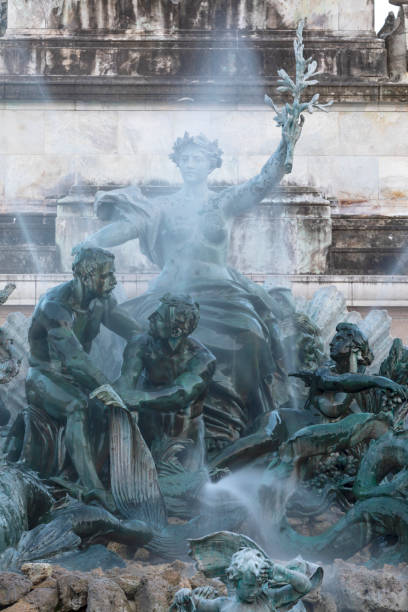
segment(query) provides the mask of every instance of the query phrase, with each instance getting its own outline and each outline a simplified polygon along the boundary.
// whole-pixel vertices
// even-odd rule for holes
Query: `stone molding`
[[[46,36],[42,33],[32,31],[26,36],[10,36],[0,39],[0,77],[40,77],[46,79],[53,77],[68,79],[72,78],[80,83],[88,78],[109,79],[109,84],[114,87],[117,79],[129,78],[133,86],[140,87],[155,85],[156,81],[164,87],[172,85],[179,95],[184,86],[195,84],[228,89],[236,84],[257,80],[267,83],[276,79],[278,69],[283,68],[291,75],[294,71],[293,40],[295,34],[294,30],[257,31],[244,32],[232,31],[187,31],[157,35],[149,34],[122,39],[116,34],[101,36],[100,32],[84,32],[75,36],[58,35]],[[331,32],[322,31],[306,31],[305,36],[306,53],[316,58],[323,80],[338,82],[358,79],[368,81],[387,77],[387,59],[384,40],[377,39],[371,31]]]
[[[408,307],[408,297],[406,289],[408,281],[408,276],[379,276],[357,275],[307,275],[250,274],[245,275],[255,282],[287,286],[291,285],[295,295],[310,299],[318,289],[335,285],[345,296],[349,307],[362,308],[368,307],[379,308],[395,308]],[[45,292],[52,287],[72,279],[72,274],[0,274],[0,286],[12,281],[18,286],[7,302],[7,306],[14,307],[34,306]],[[138,274],[117,274],[118,281],[122,284],[128,299],[141,295],[146,289],[148,284],[157,274],[140,273]]]
[[[262,79],[232,80],[221,83],[202,81],[187,82],[186,80],[145,78],[137,80],[125,77],[52,76],[48,77],[30,76],[14,76],[0,75],[0,100],[42,101],[49,100],[108,102],[114,103],[127,102],[156,102],[178,103],[187,107],[203,104],[216,105],[221,107],[233,104],[262,104],[265,92],[273,96],[277,102],[281,102],[280,96],[276,95],[276,79]],[[319,93],[322,102],[333,99],[335,103],[380,104],[406,104],[408,100],[408,84],[373,81],[331,79],[329,83],[322,82],[319,86],[310,88],[310,94]]]

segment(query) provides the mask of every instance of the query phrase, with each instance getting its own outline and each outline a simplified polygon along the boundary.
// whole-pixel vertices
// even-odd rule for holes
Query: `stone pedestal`
[[[236,220],[234,227],[230,252],[230,260],[232,265],[244,273],[266,274],[270,273],[281,274],[322,274],[326,272],[328,250],[332,240],[331,223],[331,203],[314,189],[305,187],[287,187],[275,192],[254,210]]]
[[[58,271],[59,267],[57,251],[55,244],[55,214],[31,213],[33,214],[0,214],[0,269],[3,274],[36,274],[54,272]]]
[[[330,202],[313,189],[288,187],[274,193],[251,212],[238,218],[233,226],[229,260],[230,264],[245,274],[323,274],[326,270],[326,262],[328,249],[331,243],[331,215]],[[62,271],[69,272],[72,261],[71,248],[104,225],[93,214],[94,187],[86,191],[81,187],[73,189],[67,197],[59,201],[56,224],[56,241],[61,257]],[[116,268],[119,273],[157,274],[158,270],[140,251],[138,241],[134,240],[120,247],[113,248],[116,258]],[[146,189],[151,196],[158,195],[160,188]]]

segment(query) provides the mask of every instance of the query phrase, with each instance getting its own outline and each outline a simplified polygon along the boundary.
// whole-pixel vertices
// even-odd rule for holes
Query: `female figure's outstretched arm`
[[[150,219],[151,215],[152,203],[142,193],[138,187],[131,186],[110,191],[97,191],[95,198],[95,209],[98,217],[104,221],[110,221],[112,222],[85,239],[83,245],[93,247],[108,248],[120,245],[126,242],[140,237]]]
[[[136,226],[132,225],[126,220],[118,220],[106,226],[86,239],[83,244],[88,247],[93,247],[108,248],[120,245],[132,239],[138,238],[138,229]]]

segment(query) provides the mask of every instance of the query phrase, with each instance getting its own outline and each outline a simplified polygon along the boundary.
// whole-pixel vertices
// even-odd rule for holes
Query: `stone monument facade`
[[[69,253],[77,232],[94,231],[99,223],[93,215],[92,202],[96,189],[137,183],[147,190],[174,189],[180,178],[168,157],[173,141],[186,130],[218,139],[224,154],[224,165],[211,175],[212,188],[245,181],[257,171],[278,142],[279,134],[263,101],[265,91],[280,104],[285,99],[276,92],[277,70],[280,66],[293,73],[292,39],[297,20],[307,17],[305,35],[306,53],[315,56],[322,74],[311,92],[319,93],[321,101],[335,100],[328,114],[309,117],[286,186],[298,190],[294,204],[287,205],[292,193],[272,197],[253,217],[237,222],[233,239],[233,264],[262,282],[266,274],[276,274],[278,263],[274,253],[291,253],[285,273],[319,275],[405,274],[406,266],[400,262],[405,249],[408,154],[405,137],[406,84],[392,78],[390,42],[375,35],[373,0],[336,1],[306,0],[294,3],[277,0],[238,1],[226,0],[179,1],[107,0],[7,0],[6,30],[0,41],[0,89],[3,132],[0,142],[0,209],[6,232],[15,217],[18,228],[31,225],[28,234],[21,231],[11,250],[7,240],[0,252],[10,274],[69,271]],[[142,282],[155,273],[132,242],[132,264],[125,264],[126,252],[117,252],[119,273],[141,274]],[[250,227],[262,224],[261,249],[255,249]],[[55,236],[43,245],[40,228],[55,226]],[[332,205],[315,206],[313,191]],[[306,257],[299,237],[311,247]],[[37,215],[37,224],[27,215]],[[301,212],[297,202],[303,200]]]

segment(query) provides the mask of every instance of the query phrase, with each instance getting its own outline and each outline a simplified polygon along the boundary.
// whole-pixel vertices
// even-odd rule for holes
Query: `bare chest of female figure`
[[[163,273],[170,274],[174,281],[193,279],[199,277],[203,279],[231,279],[226,268],[231,227],[231,221],[224,216],[223,211],[214,204],[212,200],[198,203],[182,199],[175,198],[168,207],[164,207],[159,239],[165,262]]]

